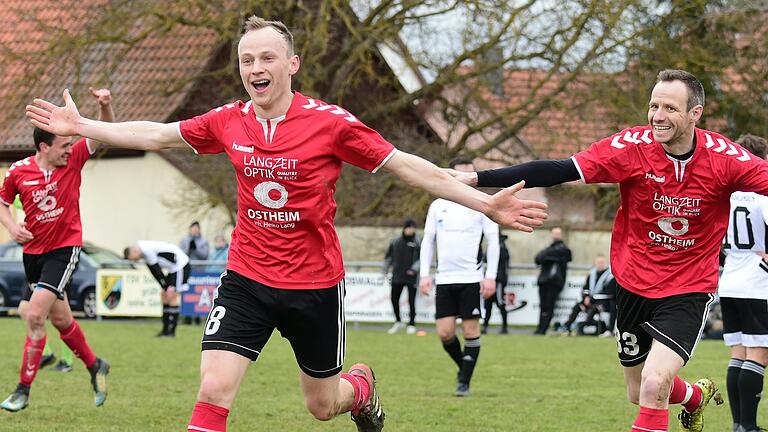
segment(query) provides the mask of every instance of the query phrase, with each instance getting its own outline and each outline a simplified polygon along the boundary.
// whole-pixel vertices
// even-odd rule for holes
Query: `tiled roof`
[[[608,112],[596,101],[590,101],[580,106],[577,102],[580,98],[571,97],[575,93],[588,91],[589,82],[600,77],[584,74],[566,86],[566,91],[555,97],[552,103],[521,129],[517,136],[530,147],[536,157],[540,159],[556,159],[565,158],[589,146],[592,142],[610,135],[620,129],[620,125],[611,124],[608,120]],[[502,97],[488,93],[486,97],[494,111],[499,112],[518,106],[526,107],[524,103],[534,87],[541,83],[548,71],[532,70],[506,70],[504,74],[504,87]],[[535,100],[554,91],[564,78],[563,74],[554,73],[539,89]],[[512,124],[527,113],[527,108],[511,113],[506,120]]]
[[[44,98],[58,104],[62,104],[61,93],[65,87],[69,87],[81,112],[90,118],[97,114],[96,103],[87,93],[89,86],[107,86],[112,90],[114,109],[118,120],[137,120],[168,121],[182,107],[193,83],[192,78],[204,70],[216,50],[223,42],[215,32],[197,27],[175,26],[166,33],[152,35],[131,46],[115,43],[101,43],[83,48],[72,44],[73,38],[93,30],[99,21],[100,9],[109,2],[102,0],[63,1],[38,0],[4,0],[0,11],[0,58],[3,72],[0,76],[0,155],[25,150],[32,151],[31,127],[24,114],[24,106],[35,97]],[[57,43],[57,49],[70,50],[73,54],[62,61],[49,52],[51,43]],[[130,31],[136,35],[145,28],[139,20]]]

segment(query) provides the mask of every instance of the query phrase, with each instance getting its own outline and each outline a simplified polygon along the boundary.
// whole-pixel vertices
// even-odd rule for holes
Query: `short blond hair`
[[[248,18],[244,26],[243,35],[251,31],[259,30],[267,27],[271,27],[281,34],[288,47],[288,55],[291,56],[294,52],[294,42],[293,35],[285,24],[280,21],[266,20],[258,16],[254,15]]]

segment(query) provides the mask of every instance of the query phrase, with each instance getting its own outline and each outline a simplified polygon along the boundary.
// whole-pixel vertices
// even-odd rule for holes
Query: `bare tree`
[[[40,19],[31,8],[17,11],[30,36],[45,36],[48,45],[28,50],[23,43],[0,43],[1,60],[24,65],[25,76],[10,96],[24,102],[32,96],[57,94],[64,82],[81,94],[93,83],[121,86],[124,62],[136,55],[162,55],[151,50],[158,40],[171,38],[191,47],[182,58],[168,58],[169,66],[196,58],[205,66],[182,74],[162,74],[145,83],[153,94],[172,100],[178,108],[167,121],[200,113],[220,103],[246,97],[237,74],[236,45],[245,18],[252,14],[283,20],[293,29],[303,68],[295,78],[295,87],[304,93],[344,106],[401,148],[442,163],[461,152],[508,164],[547,155],[548,143],[527,141],[522,132],[533,123],[544,121],[555,111],[599,119],[607,128],[643,120],[649,82],[658,69],[675,66],[702,73],[719,111],[736,128],[751,126],[753,133],[765,133],[766,56],[765,33],[749,27],[750,15],[728,8],[727,1],[553,0],[273,0],[180,0],[161,2],[146,0],[105,0],[97,7],[69,0],[60,3],[70,19],[53,22]],[[394,179],[368,176],[358,170],[346,168],[337,192],[339,218],[348,222],[379,222],[423,213],[430,200],[423,194],[411,191]],[[223,157],[216,163],[201,162],[189,167],[206,174],[199,181],[234,213],[236,206],[231,170],[222,170]],[[754,31],[759,43],[744,45],[731,55],[722,55],[737,31]],[[572,131],[573,139],[589,140],[599,138],[583,131]],[[722,85],[730,72],[743,77],[732,86]],[[208,50],[197,49],[195,43],[204,35]],[[41,82],[47,83],[41,95]]]

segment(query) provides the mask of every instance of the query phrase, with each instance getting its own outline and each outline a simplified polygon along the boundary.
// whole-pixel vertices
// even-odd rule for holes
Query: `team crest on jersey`
[[[123,283],[123,277],[118,275],[101,276],[101,293],[104,305],[111,310],[115,309],[120,304],[121,294]]]

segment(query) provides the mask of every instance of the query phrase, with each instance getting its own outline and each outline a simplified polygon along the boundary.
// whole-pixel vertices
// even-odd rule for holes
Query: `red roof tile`
[[[96,104],[87,94],[89,85],[108,86],[113,92],[116,117],[121,120],[141,120],[168,121],[184,101],[194,77],[206,67],[216,49],[224,42],[214,31],[198,27],[176,26],[167,33],[151,36],[131,47],[116,43],[101,43],[85,47],[71,46],[72,55],[61,61],[56,56],[46,57],[45,52],[52,43],[66,44],[97,24],[101,13],[99,8],[110,2],[101,0],[65,1],[36,0],[4,0],[0,13],[0,59],[3,65],[3,73],[0,77],[0,152],[32,149],[31,127],[24,114],[24,107],[34,97],[41,97],[61,104],[61,92],[66,87],[70,88],[81,112],[89,116],[96,115]],[[135,35],[146,28],[139,22],[131,30]],[[175,88],[181,83],[186,83],[179,89]]]

